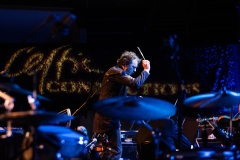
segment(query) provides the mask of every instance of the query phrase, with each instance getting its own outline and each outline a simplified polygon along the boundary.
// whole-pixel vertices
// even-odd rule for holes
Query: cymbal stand
[[[201,136],[203,141],[203,145],[205,149],[208,145],[208,136],[207,129],[206,124],[207,126],[207,121],[203,121],[204,125],[204,131],[203,131]]]
[[[93,98],[93,97],[101,88],[97,90],[90,96],[89,97],[79,108],[75,110],[75,112],[71,115],[73,116],[81,109],[85,106],[90,99]]]
[[[65,113],[69,116],[71,116],[71,110],[68,108],[61,111],[57,113],[59,114],[61,114]],[[71,120],[69,120],[66,125],[67,127],[71,127]]]
[[[108,81],[100,87],[93,93],[91,95],[91,91],[90,90],[90,95],[88,96],[86,101],[77,109],[76,109],[72,115],[73,116],[81,109],[86,105],[89,100],[93,98],[93,96],[99,92],[108,82],[110,80],[106,80]],[[97,81],[101,80],[104,76],[101,76]],[[91,85],[91,89],[92,91],[92,87]]]
[[[46,19],[32,31],[25,37],[19,42],[24,43],[30,38],[30,37],[36,33],[47,24],[53,20],[57,18],[56,15],[52,15],[52,14],[48,16],[47,19]]]
[[[27,96],[28,102],[32,110],[38,110],[38,108],[40,105],[40,103],[37,99],[37,75],[36,70],[34,70],[33,79],[33,90],[32,95],[29,95]]]
[[[176,42],[177,36],[176,34],[169,36],[169,44],[174,51],[173,52],[172,56],[170,57],[172,61],[172,65],[174,70],[175,70],[177,76],[178,82],[178,98],[179,104],[178,102],[177,112],[178,136],[179,149],[182,149],[182,116],[182,112],[183,102],[185,98],[186,94],[186,91],[184,90],[182,90],[182,85],[184,84],[184,80],[181,77],[180,71],[179,70],[178,63],[177,63],[179,59],[180,59],[178,54],[179,48],[178,44]]]
[[[230,125],[229,123],[229,128],[230,132],[229,130],[230,138],[230,146],[232,146],[233,142],[232,143],[233,137],[233,129],[232,125],[233,115],[233,106],[231,106],[230,109],[229,117],[229,121]]]
[[[129,131],[131,131],[135,123],[135,120],[131,125],[129,129]],[[125,138],[125,139],[128,138],[128,133]]]
[[[158,128],[155,129],[152,127],[147,123],[143,120],[144,121],[142,121],[145,126],[151,131],[153,139],[154,139],[155,153],[155,159],[158,160],[160,155],[162,154],[162,151],[160,151],[160,142],[161,134]]]
[[[105,86],[108,82],[110,80],[106,80],[108,81],[100,87],[93,93],[91,95],[91,91],[86,101],[77,109],[73,112],[72,116],[73,116],[81,109],[86,105],[89,101],[90,100]],[[104,76],[102,76],[96,81],[98,81]],[[75,119],[76,121],[76,117],[77,117],[76,115]]]

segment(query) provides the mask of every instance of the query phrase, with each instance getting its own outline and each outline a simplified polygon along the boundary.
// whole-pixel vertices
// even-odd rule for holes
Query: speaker
[[[137,147],[136,143],[128,142],[122,142],[123,151],[122,154],[122,158],[125,160],[138,160],[137,155]]]

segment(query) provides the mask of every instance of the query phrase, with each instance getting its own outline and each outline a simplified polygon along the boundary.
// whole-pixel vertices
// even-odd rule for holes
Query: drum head
[[[38,129],[39,134],[46,138],[49,142],[59,146],[60,149],[58,150],[57,154],[61,155],[62,158],[83,158],[86,154],[87,150],[85,146],[88,144],[88,136],[83,133],[79,132],[76,131],[69,128],[60,126],[42,125],[43,126],[39,126]]]

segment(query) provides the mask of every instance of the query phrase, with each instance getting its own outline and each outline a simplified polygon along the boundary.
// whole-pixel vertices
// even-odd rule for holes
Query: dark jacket
[[[117,66],[114,66],[107,71],[103,79],[102,83],[102,87],[100,93],[99,100],[117,96],[125,96],[127,95],[126,86],[129,87],[139,89],[148,77],[149,75],[150,74],[146,71],[142,71],[140,75],[135,78],[131,77],[132,76],[127,75],[123,69]],[[111,129],[118,129],[120,126],[120,121],[112,118],[101,115],[100,114],[96,112],[95,115],[94,122],[93,131],[97,133],[102,133],[107,131]]]

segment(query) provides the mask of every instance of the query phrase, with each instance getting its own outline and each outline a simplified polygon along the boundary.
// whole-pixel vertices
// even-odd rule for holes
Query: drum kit
[[[0,154],[3,159],[11,159],[34,160],[66,159],[75,158],[81,158],[85,157],[86,149],[86,144],[88,144],[88,136],[83,133],[79,131],[74,130],[70,128],[71,121],[75,118],[68,113],[70,109],[66,109],[66,114],[64,114],[65,110],[60,112],[48,112],[40,110],[34,109],[26,111],[17,111],[11,112],[14,107],[14,98],[13,98],[4,92],[0,91],[0,97],[5,100],[3,105],[6,111],[0,114]],[[0,83],[0,90],[5,90],[8,92],[15,92],[26,95],[31,95],[32,92],[22,88],[16,84],[4,83]],[[47,101],[51,101],[50,99],[38,94],[37,93],[36,98],[42,100]],[[61,125],[67,121],[68,126],[63,126]],[[9,103],[5,103],[6,101]]]
[[[113,97],[113,98],[101,100],[94,104],[93,108],[98,112],[103,115],[110,117],[115,118],[122,120],[154,120],[163,119],[174,115],[176,111],[176,107],[172,104],[166,101],[153,98],[122,97]],[[232,110],[233,106],[240,103],[240,93],[235,92],[224,89],[223,91],[203,94],[197,95],[186,99],[183,103],[185,107],[200,108],[220,107],[224,106],[230,109],[230,120],[229,124],[230,128],[230,134],[232,134]],[[155,157],[159,157],[159,154],[163,154],[159,149],[158,133],[153,128],[143,121],[143,123],[153,134],[155,145]],[[181,156],[187,158],[186,154]],[[178,154],[175,155],[179,158]],[[203,152],[202,150],[198,153]],[[195,155],[196,156],[202,156],[200,155]],[[215,153],[212,155],[216,155]]]
[[[190,106],[196,108],[201,108],[220,107],[224,107],[229,109],[229,116],[227,116],[229,119],[229,133],[232,134],[233,132],[233,121],[235,121],[235,119],[233,116],[233,107],[239,104],[240,104],[240,93],[229,91],[224,88],[223,90],[219,92],[215,92],[211,93],[203,94],[191,97],[185,100],[184,104],[187,106]],[[218,120],[220,118],[219,116]],[[214,119],[215,118],[211,119],[214,120]],[[225,115],[224,117],[226,117]]]
[[[39,159],[40,156],[43,159],[47,159],[51,157],[60,158],[80,158],[86,155],[86,146],[88,146],[88,137],[83,133],[72,130],[68,125],[68,127],[58,126],[59,123],[71,121],[74,117],[69,115],[52,112],[49,112],[34,110],[19,112],[13,112],[9,109],[7,112],[0,114],[0,126],[6,128],[4,133],[1,137],[2,140],[8,139],[15,136],[13,133],[14,127],[19,127],[23,130],[21,138],[20,149],[13,153],[8,152],[5,156],[8,159],[21,157],[23,159],[30,156],[30,159]],[[123,120],[137,120],[141,121],[148,120],[156,120],[168,118],[176,113],[176,107],[171,103],[164,100],[149,97],[139,98],[134,96],[124,97],[119,96],[106,99],[97,102],[93,105],[93,109],[103,115],[113,118]],[[232,108],[232,106],[240,103],[240,93],[224,90],[223,91],[197,95],[186,99],[183,105],[195,108],[204,108],[224,106]],[[0,83],[0,90],[9,90],[23,94],[32,94],[31,92],[26,90],[15,84]],[[38,94],[36,98],[47,101],[51,100]],[[142,123],[149,129],[155,132],[147,123]],[[157,133],[159,136],[155,136],[155,142],[158,143],[158,139],[161,134]],[[1,98],[5,99],[9,99],[9,97],[0,94]],[[157,146],[155,154],[161,153]],[[50,146],[52,153],[47,154]],[[230,120],[232,117],[232,112],[230,112]],[[232,125],[232,121],[230,121],[230,129]]]

